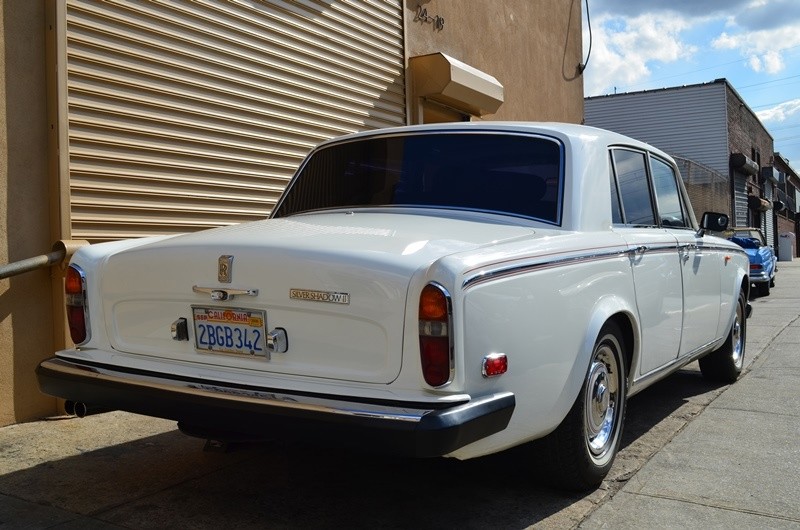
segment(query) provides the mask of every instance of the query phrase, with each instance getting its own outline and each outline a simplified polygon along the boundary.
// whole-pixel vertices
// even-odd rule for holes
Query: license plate
[[[266,355],[265,312],[258,310],[192,306],[196,348],[200,350],[215,353],[253,355]]]

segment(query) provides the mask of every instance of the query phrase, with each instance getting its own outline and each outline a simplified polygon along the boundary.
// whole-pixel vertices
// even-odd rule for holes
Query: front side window
[[[314,153],[293,180],[272,216],[282,217],[302,212],[321,209],[390,206],[459,209],[516,215],[558,225],[561,221],[564,171],[563,146],[553,138],[516,134],[461,132],[437,132],[373,137],[333,144]]]

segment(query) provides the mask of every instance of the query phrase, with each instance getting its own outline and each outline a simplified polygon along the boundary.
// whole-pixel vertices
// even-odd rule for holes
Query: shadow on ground
[[[642,392],[629,402],[623,450],[603,489],[585,494],[569,494],[549,489],[528,447],[465,462],[446,459],[401,459],[324,447],[273,442],[241,445],[226,453],[203,451],[204,441],[171,431],[58,459],[45,458],[42,463],[0,476],[0,494],[90,517],[99,523],[139,528],[183,527],[202,528],[325,528],[336,527],[361,528],[521,528],[547,520],[557,520],[560,527],[576,524],[634,471],[638,469],[722,389],[704,381],[696,370],[685,370]],[[658,436],[652,435],[662,425],[668,425]]]

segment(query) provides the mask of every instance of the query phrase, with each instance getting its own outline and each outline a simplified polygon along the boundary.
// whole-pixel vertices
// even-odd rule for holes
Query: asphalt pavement
[[[630,399],[622,450],[601,489],[575,496],[552,490],[522,464],[515,450],[463,463],[448,459],[406,460],[323,447],[324,440],[316,447],[269,442],[239,446],[223,452],[178,432],[173,422],[115,411],[81,418],[61,416],[0,428],[0,526],[11,528],[107,529],[112,528],[536,528],[800,528],[800,260],[779,263],[777,283],[770,296],[752,299],[753,315],[748,321],[745,372],[733,386],[711,385],[700,377],[695,363]]]

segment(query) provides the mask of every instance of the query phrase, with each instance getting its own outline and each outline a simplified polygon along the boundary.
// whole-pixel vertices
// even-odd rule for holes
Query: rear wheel
[[[603,327],[595,344],[582,388],[572,408],[559,427],[541,442],[545,450],[544,458],[552,482],[559,487],[572,490],[585,490],[598,486],[609,472],[620,443],[626,405],[627,379],[621,331],[615,323],[609,322]]]
[[[758,288],[760,296],[769,296],[770,294],[771,282],[764,282],[759,284],[758,283]]]
[[[735,382],[743,369],[746,339],[746,300],[744,292],[740,290],[733,323],[725,342],[717,349],[699,360],[700,369],[704,377],[708,379],[725,383]]]

